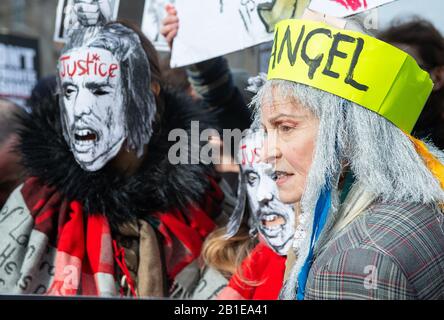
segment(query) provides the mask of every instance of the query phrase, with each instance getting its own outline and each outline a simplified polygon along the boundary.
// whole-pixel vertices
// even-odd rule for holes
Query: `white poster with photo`
[[[282,19],[292,18],[301,16],[309,1],[305,0],[175,0],[179,21],[179,30],[173,44],[171,67],[179,67],[195,63],[226,54],[272,40],[275,24]]]
[[[68,30],[79,27],[81,25],[86,26],[97,23],[97,21],[109,21],[117,19],[120,0],[58,0],[54,36],[53,41],[65,43]]]
[[[167,3],[175,4],[176,0],[145,0],[144,12],[143,15],[141,28],[143,32],[152,42],[157,50],[162,51],[169,51],[169,47],[164,37],[160,34],[160,30],[162,25],[162,21],[166,15],[165,7]]]
[[[331,16],[341,18],[360,13],[397,0],[312,0],[309,6],[309,9]]]

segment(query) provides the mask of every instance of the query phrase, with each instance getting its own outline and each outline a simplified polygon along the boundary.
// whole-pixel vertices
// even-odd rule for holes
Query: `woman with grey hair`
[[[263,151],[264,160],[273,164],[281,201],[288,203],[300,203],[297,225],[293,243],[295,258],[281,294],[284,299],[444,299],[444,221],[442,212],[444,177],[443,155],[436,148],[413,138],[409,134],[432,88],[431,80],[406,53],[362,33],[333,28],[324,23],[299,20],[285,20],[277,25],[267,82],[258,93],[253,102],[262,125],[266,132],[266,145]]]

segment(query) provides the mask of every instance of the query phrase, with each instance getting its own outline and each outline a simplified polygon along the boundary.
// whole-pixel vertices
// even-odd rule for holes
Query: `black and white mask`
[[[98,48],[81,47],[65,53],[60,59],[59,69],[62,91],[63,107],[62,111],[70,146],[76,160],[84,170],[95,171],[100,169],[119,152],[127,135],[121,74],[119,63],[110,51]]]
[[[118,23],[110,23],[104,26],[88,28],[74,31],[66,45],[58,63],[58,72],[59,88],[61,96],[60,103],[64,135],[76,161],[85,171],[96,171],[102,168],[119,153],[120,149],[134,150],[140,158],[144,152],[144,147],[149,141],[153,131],[152,127],[156,111],[156,102],[151,87],[151,78],[149,62],[138,35],[132,30]]]
[[[286,255],[291,246],[294,233],[295,223],[295,213],[292,205],[285,204],[280,201],[278,197],[278,190],[275,182],[273,178],[273,169],[271,164],[261,162],[260,155],[264,137],[262,131],[255,131],[250,133],[241,141],[238,159],[241,161],[240,183],[238,195],[238,204],[227,228],[227,233],[232,235],[237,232],[238,226],[242,217],[236,211],[246,207],[242,202],[248,201],[250,211],[250,226],[252,230],[257,231],[266,243],[277,253],[281,255]]]

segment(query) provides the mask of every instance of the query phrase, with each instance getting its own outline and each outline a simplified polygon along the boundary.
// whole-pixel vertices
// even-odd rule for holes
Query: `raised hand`
[[[79,23],[84,26],[92,26],[96,25],[100,22],[105,22],[111,20],[112,14],[112,9],[109,0],[74,0],[74,5],[73,10]]]
[[[179,26],[179,20],[177,16],[177,11],[174,5],[168,3],[165,7],[166,13],[167,11],[167,15],[164,20],[163,18],[162,24],[162,28],[161,26],[160,32],[167,42],[169,47],[172,48],[172,44],[177,34]]]

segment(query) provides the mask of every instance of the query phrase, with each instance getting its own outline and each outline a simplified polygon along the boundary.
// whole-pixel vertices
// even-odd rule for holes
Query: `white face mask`
[[[280,255],[286,255],[292,244],[292,239],[294,234],[295,222],[295,214],[292,205],[285,204],[280,201],[278,197],[278,189],[275,182],[272,177],[273,173],[273,168],[271,164],[264,163],[260,162],[260,148],[262,147],[263,135],[260,131],[243,140],[242,151],[243,156],[242,167],[242,172],[246,186],[248,202],[250,207],[254,225],[260,234],[271,248]]]
[[[59,69],[62,92],[62,118],[66,127],[66,138],[76,160],[83,169],[89,171],[96,171],[100,169],[118,153],[127,135],[121,72],[119,63],[109,50],[96,48],[82,47],[63,54],[59,60]]]

